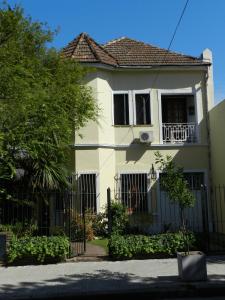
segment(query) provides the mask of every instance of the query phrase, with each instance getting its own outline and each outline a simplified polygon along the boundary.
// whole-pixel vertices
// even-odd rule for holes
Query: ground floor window
[[[200,232],[203,230],[202,201],[202,192],[201,188],[204,183],[204,172],[184,172],[184,177],[187,181],[189,187],[195,199],[194,207],[185,208],[185,221],[188,228],[193,231]],[[163,189],[161,177],[165,176],[165,173],[161,173],[159,178],[160,186],[158,196],[158,201],[157,205],[158,209],[158,227],[159,231],[169,231],[167,230],[174,231],[179,230],[181,225],[180,212],[180,208],[177,202],[170,201],[174,199],[169,199],[167,192]]]
[[[121,202],[127,207],[130,212],[144,212],[148,210],[148,184],[147,175],[146,173],[142,173],[134,174],[130,173],[128,174],[120,174],[120,193]]]
[[[97,209],[97,203],[96,174],[94,173],[90,174],[79,174],[77,184],[78,182],[78,191],[82,205],[85,210],[89,210],[94,213],[96,213]]]
[[[183,174],[186,181],[187,181],[189,188],[193,191],[197,190],[201,190],[201,187],[204,183],[204,173],[200,172],[184,172]],[[163,190],[162,184],[162,180],[161,180],[165,174],[166,173],[161,173],[159,178],[160,182],[160,190]]]

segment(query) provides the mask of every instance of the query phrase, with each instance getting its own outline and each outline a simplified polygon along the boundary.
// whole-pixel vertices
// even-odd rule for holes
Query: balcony
[[[164,123],[163,122],[162,127],[163,144],[172,143],[172,144],[187,143],[195,143],[197,139],[196,138],[196,124],[194,123]]]

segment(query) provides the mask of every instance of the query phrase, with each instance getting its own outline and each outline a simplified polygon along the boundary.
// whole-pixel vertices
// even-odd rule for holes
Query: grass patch
[[[87,242],[93,245],[96,245],[101,247],[105,249],[103,250],[107,251],[105,252],[108,253],[108,239],[104,238],[101,238],[97,239]]]

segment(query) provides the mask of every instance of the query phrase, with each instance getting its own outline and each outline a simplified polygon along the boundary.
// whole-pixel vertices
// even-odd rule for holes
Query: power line
[[[187,0],[181,14],[178,22],[176,26],[172,37],[169,45],[167,49],[168,50],[170,50],[172,44],[176,34],[181,22],[184,15],[186,9],[189,2],[189,0]]]

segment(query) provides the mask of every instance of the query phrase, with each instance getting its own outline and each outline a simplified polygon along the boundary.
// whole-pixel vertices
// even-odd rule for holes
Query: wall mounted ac
[[[139,133],[140,142],[142,143],[149,143],[153,142],[154,138],[153,137],[153,131],[142,131],[140,132]]]

